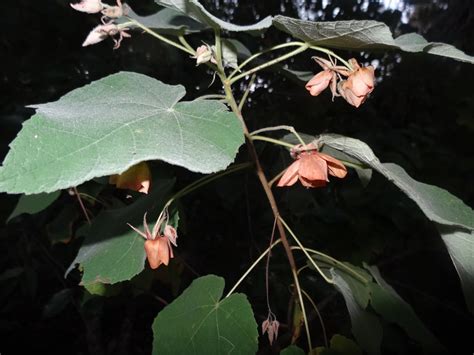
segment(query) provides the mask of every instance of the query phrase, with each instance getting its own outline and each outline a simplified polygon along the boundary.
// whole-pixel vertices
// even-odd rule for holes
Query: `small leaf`
[[[30,214],[34,214],[40,212],[45,209],[55,201],[60,195],[61,191],[57,191],[50,193],[45,193],[30,195],[22,195],[19,200],[14,210],[8,218],[7,221],[8,222],[12,219],[24,213]]]
[[[143,220],[143,214],[147,211],[150,220],[158,215],[165,202],[165,198],[173,186],[173,180],[159,180],[154,182],[156,188],[148,195],[141,197],[134,203],[125,207],[103,211],[94,219],[92,225],[84,232],[86,236],[77,256],[67,271],[66,274],[79,263],[83,271],[81,284],[86,285],[96,283],[112,284],[122,281],[129,280],[143,270],[145,259],[144,240],[126,224],[128,223],[139,225]]]
[[[253,34],[260,34],[265,30],[272,26],[272,17],[269,16],[258,22],[252,25],[241,26],[232,24],[221,20],[210,13],[196,0],[154,0],[159,5],[167,7],[184,14],[203,24],[207,25],[214,29],[220,30],[220,29],[233,32],[249,32]]]
[[[347,50],[398,49],[409,52],[421,52],[446,57],[473,64],[474,62],[474,57],[470,56],[450,45],[442,43],[428,42],[420,35],[413,33],[403,35],[394,40],[391,32],[388,26],[381,22],[369,20],[358,21],[354,20],[348,21],[322,22],[316,22],[303,20],[282,16],[275,16],[272,23],[279,29],[290,34],[294,37],[311,44],[329,48],[337,48]]]
[[[183,14],[182,12],[174,10],[170,8],[164,8],[153,14],[144,16],[137,15],[131,8],[127,16],[139,22],[143,25],[156,31],[163,34],[182,35],[201,31],[207,29],[207,26]],[[123,18],[117,22],[127,22],[127,18]]]
[[[159,313],[152,326],[154,336],[152,353],[157,355],[178,354],[255,354],[258,348],[257,340],[258,336],[257,325],[255,321],[251,307],[245,295],[241,294],[234,294],[227,298],[221,299],[224,288],[224,279],[213,275],[208,275],[197,279],[176,299]]]
[[[78,185],[93,178],[108,175],[119,174],[141,161],[158,159],[202,173],[212,173],[226,168],[234,159],[238,149],[244,141],[242,129],[238,120],[223,103],[213,100],[199,100],[191,102],[178,102],[185,94],[184,87],[167,85],[159,81],[141,74],[126,72],[114,74],[68,93],[56,102],[36,106],[38,112],[25,123],[22,130],[14,141],[0,171],[0,191],[12,193],[35,193],[52,191]]]
[[[334,334],[330,341],[330,348],[320,347],[316,348],[316,352],[312,351],[316,355],[362,355],[362,351],[354,341],[339,334]]]
[[[281,355],[305,355],[305,352],[300,348],[294,345],[291,345],[281,351],[280,354]]]
[[[338,270],[331,269],[331,273],[333,278],[335,287],[340,291],[344,298],[350,315],[352,327],[352,332],[357,341],[366,352],[370,355],[375,354],[379,354],[383,335],[382,328],[379,319],[374,315],[362,308],[356,298],[354,291],[341,275]]]

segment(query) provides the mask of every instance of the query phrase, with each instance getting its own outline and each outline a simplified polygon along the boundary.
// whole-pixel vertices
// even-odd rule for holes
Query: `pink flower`
[[[298,145],[294,149],[296,154],[293,154],[296,160],[287,169],[278,182],[278,187],[291,186],[295,184],[299,180],[303,186],[309,188],[322,187],[326,185],[329,180],[327,175],[331,175],[339,178],[343,178],[347,175],[347,170],[343,164],[338,160],[326,154],[318,152],[312,144],[305,146]]]
[[[311,96],[317,96],[328,87],[331,81],[335,79],[335,73],[328,69],[327,69],[320,72],[308,81],[305,87],[309,92]]]
[[[262,324],[262,334],[263,336],[266,332],[267,333],[270,345],[272,345],[273,341],[277,339],[278,337],[279,323],[276,319],[275,320],[273,315],[270,315]]]
[[[100,0],[83,0],[79,3],[73,4],[71,2],[70,6],[74,9],[81,12],[84,12],[92,14],[101,12],[103,10],[104,6]]]
[[[82,45],[83,47],[91,45],[98,43],[102,41],[108,37],[113,37],[119,34],[119,39],[113,38],[115,44],[113,49],[116,49],[120,47],[121,42],[124,38],[128,38],[132,36],[126,32],[127,28],[121,28],[117,25],[112,23],[108,23],[106,24],[97,26],[91,31]]]
[[[349,76],[347,80],[344,80],[339,83],[337,88],[340,95],[350,104],[358,108],[366,99],[369,94],[373,91],[375,78],[374,75],[374,68],[371,66],[365,67],[361,67],[353,57],[350,62],[354,69],[354,70]]]
[[[192,58],[196,59],[196,66],[197,66],[203,63],[209,62],[209,61],[214,64],[218,64],[215,58],[214,57],[212,48],[208,45],[202,45],[196,49],[196,53],[195,55],[190,58]]]

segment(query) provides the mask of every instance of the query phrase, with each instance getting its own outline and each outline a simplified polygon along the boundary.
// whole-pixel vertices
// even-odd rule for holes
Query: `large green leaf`
[[[410,198],[415,202],[429,219],[436,223],[459,275],[468,307],[474,314],[474,211],[459,199],[448,192],[438,187],[418,182],[410,177],[402,168],[395,164],[381,163],[367,144],[359,140],[332,134],[327,134],[319,137],[317,141],[319,145],[327,145],[379,172],[398,187]]]
[[[232,24],[219,19],[210,13],[196,0],[155,0],[156,3],[184,14],[203,24],[205,24],[215,29],[219,29],[236,32],[248,32],[256,34],[260,33],[268,28],[272,26],[272,16],[267,17],[255,24],[243,26]]]
[[[352,328],[352,332],[357,341],[364,350],[370,355],[380,353],[380,348],[383,334],[380,322],[376,315],[373,314],[361,307],[360,302],[356,297],[356,294],[347,281],[342,277],[343,273],[335,269],[331,269],[334,285],[344,297],[351,320]]]
[[[139,198],[135,203],[122,208],[103,210],[93,221],[91,227],[82,231],[86,236],[77,256],[65,274],[79,264],[83,272],[81,284],[85,285],[95,283],[112,284],[130,279],[143,270],[146,256],[144,248],[144,239],[140,236],[126,224],[129,223],[142,230],[144,212],[148,212],[148,219],[150,223],[154,221],[164,205],[166,197],[175,182],[170,179],[153,182],[154,187],[150,194]]]
[[[398,325],[413,339],[421,344],[426,354],[430,354],[445,353],[439,342],[418,317],[410,305],[402,299],[392,287],[386,283],[380,274],[379,269],[373,266],[368,268],[378,283],[371,283],[368,285],[371,295],[370,303],[375,311],[389,321]]]
[[[25,123],[22,130],[14,141],[0,171],[0,191],[28,194],[53,191],[77,185],[95,177],[121,173],[131,166],[144,160],[159,159],[197,172],[210,173],[223,169],[234,160],[237,150],[244,140],[240,123],[224,104],[213,100],[199,100],[191,102],[177,102],[186,94],[182,85],[172,86],[141,74],[126,72],[120,72],[69,93],[56,102],[36,106],[38,112]]]
[[[255,354],[258,347],[258,331],[251,307],[245,295],[241,294],[235,294],[221,300],[224,288],[224,279],[213,275],[208,275],[197,279],[176,299],[159,313],[154,322],[152,327],[154,335],[153,346],[153,354],[165,355],[170,354]]]
[[[336,48],[348,50],[352,49],[357,50],[384,49],[398,49],[409,52],[422,52],[452,58],[463,62],[474,63],[474,57],[470,56],[450,45],[442,43],[427,42],[423,37],[415,33],[406,34],[394,39],[390,30],[384,23],[370,20],[358,21],[354,20],[348,21],[324,22],[318,22],[308,21],[282,16],[277,16],[273,18],[273,23],[277,28],[290,34],[294,37],[314,45],[330,48]]]
[[[127,16],[156,31],[162,33],[178,35],[202,31],[209,27],[183,14],[182,12],[174,10],[170,8],[164,8],[153,14],[142,16],[138,15],[130,8]],[[127,22],[127,18],[123,18],[120,22]]]

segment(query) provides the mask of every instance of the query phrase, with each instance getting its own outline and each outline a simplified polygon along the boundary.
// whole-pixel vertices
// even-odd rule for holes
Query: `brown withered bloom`
[[[373,91],[375,78],[374,75],[374,70],[373,66],[361,67],[356,60],[353,58],[349,60],[354,70],[347,79],[339,82],[337,87],[340,95],[350,104],[358,108],[363,103],[364,103],[368,95]]]
[[[149,264],[152,269],[156,269],[163,264],[167,266],[169,264],[169,260],[174,257],[172,245],[177,246],[176,240],[178,236],[175,228],[168,224],[167,212],[166,211],[160,215],[154,226],[152,231],[150,231],[148,225],[145,212],[143,220],[144,232],[129,224],[128,225],[136,232],[145,239],[144,247]],[[162,235],[160,232],[161,226],[164,221],[165,225]]]
[[[303,186],[309,188],[322,187],[326,185],[329,180],[327,176],[331,175],[339,178],[343,178],[347,175],[347,170],[343,163],[336,159],[326,154],[318,152],[316,147],[311,144],[304,146],[300,145],[296,146],[292,149],[292,155],[296,160],[287,169],[278,182],[277,186],[281,187],[294,185],[299,180]]]

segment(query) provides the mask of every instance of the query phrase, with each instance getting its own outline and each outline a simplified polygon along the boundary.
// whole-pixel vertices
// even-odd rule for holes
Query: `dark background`
[[[181,201],[180,255],[188,266],[177,274],[173,291],[165,272],[143,292],[127,284],[110,297],[85,297],[76,272],[66,279],[62,276],[79,248],[82,239],[74,238],[76,227],[84,221],[75,200],[65,192],[55,204],[37,216],[23,215],[0,228],[0,351],[3,355],[29,352],[109,354],[149,353],[151,349],[151,322],[163,305],[161,299],[170,301],[198,274],[214,273],[225,277],[228,285],[232,284],[268,244],[273,220],[254,174],[245,173],[223,179]],[[338,51],[345,58],[355,57],[367,64],[377,59],[377,86],[368,101],[357,111],[339,98],[333,104],[328,93],[316,98],[309,96],[301,83],[293,82],[277,71],[261,72],[244,114],[251,129],[280,124],[293,124],[299,131],[311,134],[334,132],[360,139],[369,144],[381,160],[399,163],[415,179],[442,187],[474,207],[473,158],[474,66],[434,56],[399,53],[349,53]],[[377,175],[365,189],[352,172],[345,181],[333,181],[327,188],[311,191],[298,188],[276,191],[283,214],[307,245],[358,265],[365,261],[379,266],[384,277],[415,310],[428,327],[452,353],[472,354],[474,321],[466,308],[456,272],[437,232],[410,200]],[[121,70],[144,73],[169,84],[186,85],[188,99],[219,90],[217,83],[208,89],[213,76],[203,68],[197,69],[189,58],[137,31],[114,52],[111,39],[87,48],[80,47],[85,37],[98,22],[98,17],[75,12],[64,0],[19,1],[0,3],[3,24],[0,36],[0,155],[3,159],[10,143],[33,112],[27,105],[53,101],[75,88]],[[377,1],[209,0],[201,2],[212,12],[223,19],[244,24],[275,14],[320,20],[373,19],[385,22],[396,35],[416,31],[430,40],[449,43],[474,56],[474,3],[470,1],[400,1],[400,11],[388,8]],[[302,284],[317,302],[325,322],[329,337],[337,332],[350,337],[350,324],[343,298],[307,272]],[[286,331],[290,276],[284,255],[277,251],[272,259],[270,276],[272,308],[282,323],[282,335],[274,351],[288,343]],[[263,266],[253,272],[240,290],[248,294],[259,324],[266,316]],[[397,327],[387,325],[383,353],[398,354],[420,351]],[[286,153],[280,149],[259,144],[258,148],[269,176],[273,176],[285,165]],[[285,41],[287,35],[271,29],[261,39],[239,34],[239,39],[254,51]],[[317,71],[315,65],[306,53],[289,62],[293,69]],[[13,209],[18,197],[2,194],[0,220],[4,221]],[[153,12],[152,0],[130,0],[128,5],[141,14]],[[179,186],[199,177],[179,168],[166,166],[178,179]],[[311,324],[317,346],[323,345],[321,327],[314,319]],[[100,194],[124,200],[125,195],[108,188]],[[211,39],[207,33],[204,37],[190,36],[194,46]],[[261,353],[270,353],[269,347],[262,340]],[[247,158],[244,147],[237,159],[244,162]],[[67,243],[56,243],[67,236],[73,239]],[[154,169],[164,167],[156,162]],[[304,337],[299,344],[305,346]]]

